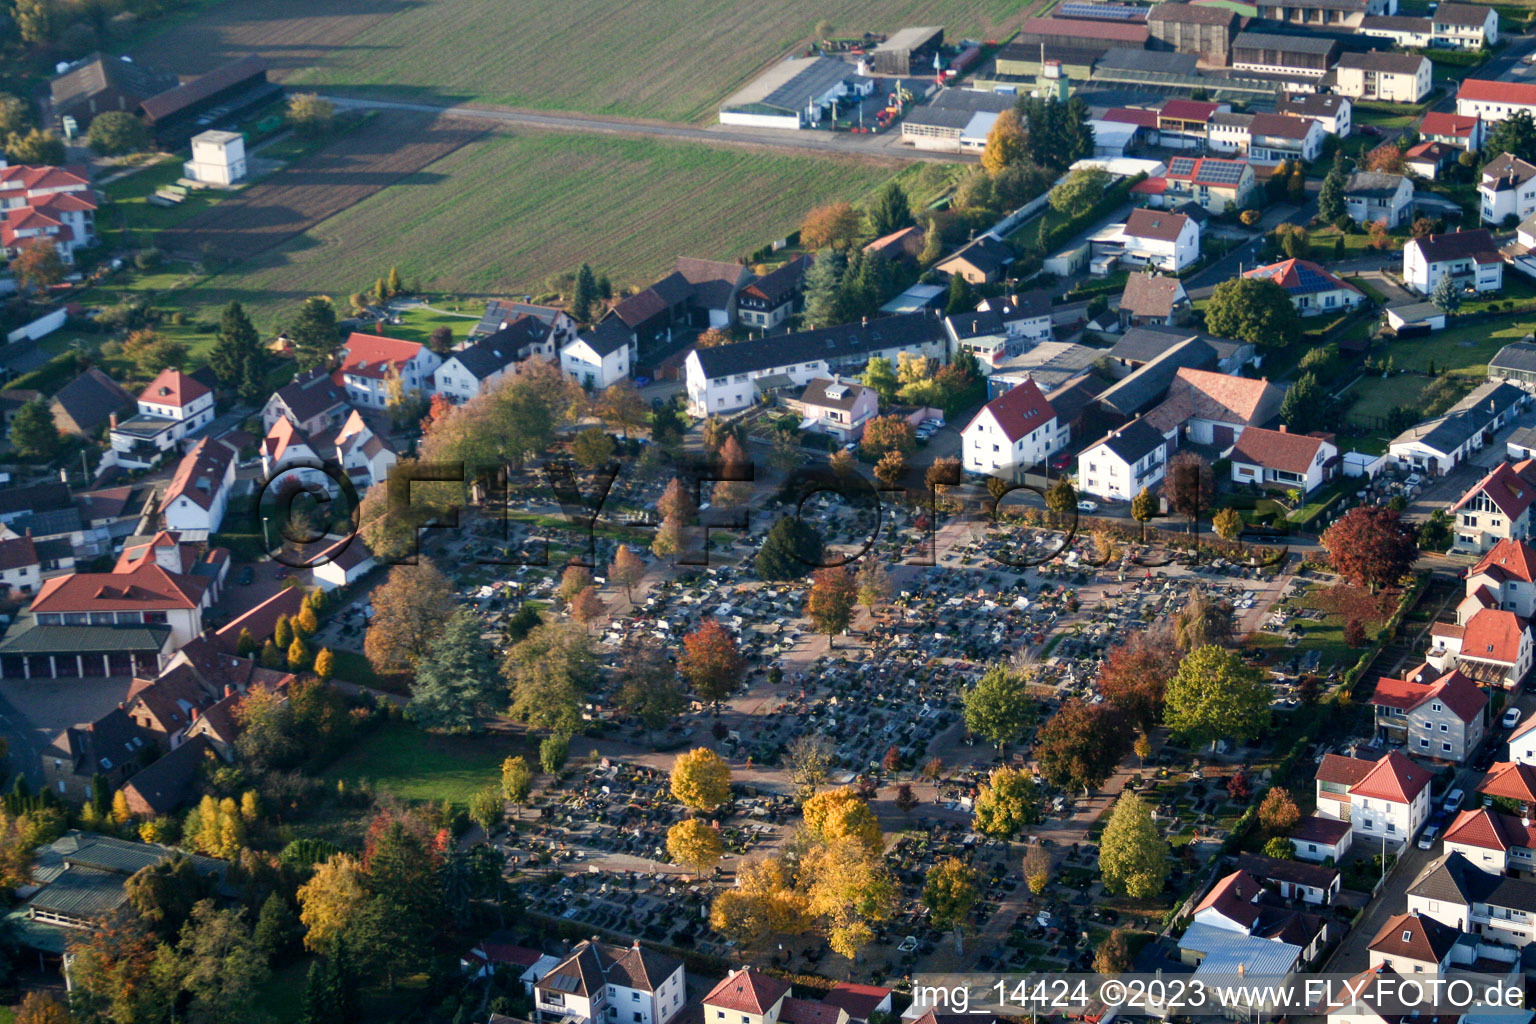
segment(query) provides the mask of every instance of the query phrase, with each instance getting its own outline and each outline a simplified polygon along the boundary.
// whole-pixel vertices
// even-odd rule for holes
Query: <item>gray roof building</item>
[[[914,312],[837,326],[694,350],[705,376],[711,379],[822,360],[832,363],[850,361],[867,353],[897,347],[942,343],[947,337],[941,320],[934,316]]]

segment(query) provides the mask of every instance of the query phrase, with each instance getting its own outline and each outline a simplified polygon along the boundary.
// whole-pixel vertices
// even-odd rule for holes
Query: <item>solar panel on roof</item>
[[[1200,180],[1211,184],[1234,185],[1241,181],[1243,165],[1232,162],[1216,162],[1208,160],[1201,166]]]
[[[1170,173],[1176,175],[1188,175],[1192,173],[1195,165],[1195,158],[1183,157],[1174,157],[1170,163]]]
[[[1130,21],[1146,17],[1149,8],[1137,6],[1113,5],[1084,2],[1068,2],[1060,5],[1058,12],[1062,17],[1094,19],[1116,21]]]
[[[574,992],[578,987],[578,979],[565,975],[552,975],[547,977],[547,982],[549,987],[557,991],[566,992]]]

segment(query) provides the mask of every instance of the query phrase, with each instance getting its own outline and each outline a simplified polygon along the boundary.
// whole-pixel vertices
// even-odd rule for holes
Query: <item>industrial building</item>
[[[874,80],[858,76],[852,65],[840,59],[820,56],[785,60],[775,65],[725,101],[719,109],[720,124],[791,129],[798,129],[819,124],[842,96],[869,96],[874,90]]]
[[[902,121],[902,141],[920,149],[950,152],[981,152],[999,113],[1014,105],[1017,97],[1006,94],[956,89],[941,90],[929,103],[912,109]]]
[[[938,71],[938,58],[944,37],[944,28],[936,26],[921,26],[901,29],[884,42],[876,46],[869,54],[870,66],[875,73],[893,75],[926,75]]]

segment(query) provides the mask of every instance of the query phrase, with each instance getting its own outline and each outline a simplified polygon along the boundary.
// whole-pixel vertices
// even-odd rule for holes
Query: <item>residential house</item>
[[[1417,103],[1431,91],[1433,66],[1428,58],[1418,54],[1369,51],[1345,53],[1339,56],[1334,70],[1337,77],[1336,89],[1342,95],[1355,100],[1408,103]]]
[[[1443,171],[1458,161],[1461,151],[1454,146],[1438,141],[1422,141],[1405,151],[1405,168],[1411,174],[1430,180],[1437,178]]]
[[[1490,381],[1503,381],[1516,384],[1527,390],[1536,390],[1536,344],[1525,342],[1514,342],[1501,348],[1489,362],[1488,377]]]
[[[1536,116],[1536,84],[1530,83],[1464,78],[1458,88],[1455,112],[1463,117],[1478,117],[1487,125],[1495,124],[1520,111]]]
[[[1286,291],[1294,308],[1303,316],[1338,313],[1355,307],[1364,301],[1364,294],[1357,288],[1315,262],[1299,259],[1291,259],[1258,267],[1244,273],[1245,277],[1272,280]]]
[[[831,989],[822,999],[823,1003],[840,1009],[847,1013],[849,1020],[853,1024],[867,1024],[871,1016],[877,1013],[888,1014],[892,1012],[893,990],[885,987],[840,981],[835,983]]]
[[[359,411],[354,410],[339,428],[326,429],[313,436],[294,426],[286,419],[280,419],[262,440],[260,452],[264,476],[269,486],[315,485],[328,493],[335,489],[323,467],[328,464],[339,466],[359,491],[387,478],[389,470],[398,460],[398,455],[383,438],[376,433]]]
[[[1295,489],[1307,495],[1337,474],[1339,463],[1339,449],[1329,435],[1305,435],[1288,432],[1283,424],[1278,431],[1251,426],[1243,430],[1227,455],[1231,463],[1231,479],[1235,482],[1287,490]]]
[[[737,970],[733,970],[702,999],[703,1024],[777,1024],[781,1017],[784,1004],[790,996],[791,986],[783,980],[765,974],[751,966]]]
[[[1433,21],[1427,17],[1417,17],[1384,15],[1365,17],[1356,33],[1361,36],[1386,40],[1392,45],[1404,49],[1430,48],[1433,37]]]
[[[740,322],[749,327],[755,327],[765,331],[776,327],[797,312],[803,294],[804,278],[811,261],[810,255],[802,255],[789,261],[782,266],[751,281],[742,288],[737,297],[737,315]],[[922,230],[914,227],[896,233],[910,239],[915,237],[920,252]],[[864,247],[866,252],[883,239]]]
[[[111,446],[117,463],[132,468],[146,468],[152,465],[165,453],[173,449],[182,438],[187,437],[211,423],[215,413],[214,392],[204,384],[179,370],[167,368],[138,396],[138,413],[124,421],[112,423],[110,431]]]
[[[1248,378],[1184,367],[1176,371],[1163,402],[1145,415],[1146,422],[1163,433],[1174,450],[1185,441],[1225,451],[1243,434],[1246,428],[1269,422],[1277,417],[1285,390],[1263,379]]]
[[[691,322],[700,327],[727,328],[736,322],[738,297],[741,290],[755,278],[750,269],[738,263],[709,260],[689,257],[678,257],[675,262],[675,270],[691,287]]]
[[[1039,291],[997,300],[988,300],[985,304],[990,308],[948,316],[943,321],[954,352],[967,351],[975,357],[983,375],[990,375],[1008,361],[1051,337],[1051,326],[1049,296]],[[1023,305],[1012,305],[1016,301]]]
[[[457,405],[489,390],[521,361],[536,356],[551,358],[556,356],[550,328],[540,320],[530,316],[520,318],[495,333],[465,344],[443,356],[442,361],[431,373],[432,389]]]
[[[143,101],[178,86],[176,75],[160,72],[130,59],[93,52],[61,69],[49,84],[49,111],[54,127],[61,127],[66,117],[74,122],[77,132],[83,133],[97,114],[111,110],[133,113]]]
[[[1374,706],[1377,738],[1384,742],[1406,746],[1413,754],[1438,760],[1463,763],[1480,747],[1489,725],[1489,697],[1471,678],[1454,669],[1439,674],[1425,664],[1408,671],[1403,678],[1380,677],[1370,702]]]
[[[1253,168],[1244,161],[1223,159],[1215,157],[1172,157],[1166,174],[1147,178],[1133,186],[1132,193],[1143,198],[1151,208],[1171,208],[1185,202],[1193,202],[1213,214],[1220,214],[1230,209],[1242,209],[1248,205],[1256,187]]]
[[[973,285],[996,282],[1004,277],[1007,267],[1014,261],[1014,254],[1010,247],[990,233],[979,237],[948,257],[936,263],[934,269],[942,273],[952,275],[958,274]]]
[[[1389,444],[1389,453],[1401,466],[1436,474],[1448,471],[1492,440],[1493,432],[1508,424],[1529,402],[1529,396],[1514,385],[1490,382],[1478,387],[1441,416],[1424,421],[1406,430]]]
[[[379,564],[359,536],[343,536],[322,550],[317,558],[313,559],[310,572],[315,584],[327,592],[351,585],[361,579]]]
[[[1051,306],[1053,295],[1048,289],[1041,288],[1019,293],[1005,294],[983,298],[976,306],[978,312],[999,314],[1007,332],[1014,336],[1020,336],[1040,342],[1050,341],[1053,336],[1053,323]]]
[[[684,363],[690,414],[697,416],[738,411],[755,403],[761,393],[786,387],[802,387],[816,377],[860,374],[870,358],[880,356],[896,364],[901,352],[943,360],[949,340],[940,318],[917,312],[690,351]]]
[[[1439,975],[1446,973],[1450,968],[1453,949],[1461,935],[1460,930],[1444,924],[1434,918],[1407,912],[1388,919],[1368,946],[1371,969],[1386,968],[1402,975],[1423,974]]]
[[[147,819],[165,816],[179,810],[196,795],[196,786],[205,771],[204,765],[218,756],[211,742],[205,737],[199,737],[182,744],[135,774],[121,789],[131,814]]]
[[[1317,120],[1284,114],[1254,114],[1248,128],[1250,139],[1247,150],[1248,159],[1253,163],[1268,164],[1299,160],[1308,164],[1320,158],[1325,134]]]
[[[1501,539],[1479,559],[1465,575],[1465,601],[1479,600],[1481,606],[1500,608],[1525,618],[1536,618],[1536,546],[1524,539]]]
[[[1351,220],[1362,226],[1383,221],[1389,229],[1394,229],[1412,215],[1413,185],[1405,175],[1366,171],[1357,171],[1348,178],[1344,191],[1346,209]]]
[[[30,535],[11,537],[0,541],[0,587],[9,592],[10,596],[22,595],[30,596],[41,583],[41,560]]]
[[[1477,191],[1480,198],[1480,217],[1483,223],[1507,227],[1536,213],[1536,165],[1508,153],[1502,153],[1483,167]]]
[[[1451,550],[1465,553],[1482,554],[1509,540],[1526,541],[1532,538],[1532,505],[1536,500],[1536,461],[1524,460],[1516,463],[1502,462],[1468,490],[1450,510],[1455,519],[1455,537]]]
[[[1420,137],[1427,141],[1440,142],[1462,150],[1476,152],[1482,149],[1486,128],[1485,123],[1477,113],[1465,114],[1442,111],[1428,111],[1424,116],[1419,126]]]
[[[405,396],[424,395],[432,391],[433,375],[443,358],[423,344],[353,331],[340,349],[340,365],[332,374],[332,383],[345,389],[349,403],[356,407],[382,409],[390,404],[392,388],[397,380]]]
[[[913,225],[892,232],[865,244],[861,250],[867,256],[878,254],[890,262],[915,266],[926,242],[926,231],[921,227]],[[812,257],[808,254],[796,259],[802,261],[801,266],[802,275]]]
[[[390,468],[398,462],[398,454],[385,438],[378,434],[359,411],[354,410],[330,442],[334,449],[334,456],[355,486],[362,490],[387,479]]]
[[[879,413],[879,397],[875,390],[854,382],[836,378],[816,378],[808,383],[796,401],[802,418],[801,429],[826,435],[840,442],[857,441],[862,435],[865,423]]]
[[[347,390],[335,382],[329,372],[319,367],[296,375],[293,381],[274,392],[264,406],[262,414],[263,430],[270,431],[279,419],[285,418],[294,426],[307,433],[313,434],[339,425],[351,410],[347,402]]]
[[[642,291],[622,299],[611,308],[603,319],[619,319],[635,337],[638,352],[645,353],[670,342],[674,332],[692,326],[691,301],[694,287],[679,273],[675,271]]]
[[[61,797],[92,797],[94,783],[100,778],[110,790],[120,787],[140,768],[159,753],[153,741],[142,732],[121,707],[115,707],[94,721],[72,725],[57,734],[42,752],[43,777],[47,788]]]
[[[1536,936],[1536,883],[1482,870],[1458,851],[1446,855],[1407,891],[1407,906],[1410,913],[1486,939],[1518,947],[1527,946]]]
[[[1167,100],[1157,112],[1156,131],[1159,144],[1173,148],[1191,148],[1204,150],[1212,117],[1219,112],[1230,112],[1230,104],[1176,98]]]
[[[1337,864],[1351,847],[1352,831],[1347,821],[1314,815],[1301,818],[1289,833],[1297,860],[1322,863],[1331,860]]]
[[[481,319],[471,331],[469,337],[473,339],[493,334],[510,326],[515,321],[524,317],[532,317],[545,325],[549,330],[549,338],[556,350],[573,339],[577,333],[577,324],[565,310],[556,307],[502,299],[492,299],[487,302],[486,309]]]
[[[1518,689],[1529,671],[1536,645],[1530,621],[1511,612],[1493,608],[1480,608],[1458,623],[1435,622],[1430,629],[1431,648],[1425,653],[1426,661],[1440,671],[1456,669],[1481,683],[1509,690]]]
[[[1191,303],[1187,292],[1179,278],[1151,272],[1140,272],[1129,275],[1117,305],[1121,329],[1138,326],[1176,326],[1190,315]]]
[[[1409,240],[1404,246],[1403,277],[1405,285],[1428,297],[1442,278],[1448,275],[1466,289],[1480,294],[1502,290],[1504,262],[1488,230],[1478,229],[1431,235]]]
[[[1536,766],[1536,715],[1522,722],[1509,736],[1509,755],[1512,761],[1523,765]]]
[[[1281,898],[1320,906],[1331,905],[1338,897],[1342,888],[1340,873],[1334,868],[1293,860],[1243,853],[1238,853],[1237,868],[1260,882],[1273,887]]]
[[[1195,220],[1185,214],[1144,209],[1132,210],[1120,233],[1119,244],[1122,260],[1176,273],[1194,263],[1200,256],[1200,229]]]
[[[1134,326],[1125,330],[1106,357],[1111,362],[1111,373],[1116,376],[1123,376],[1160,359],[1184,345],[1189,357],[1179,361],[1178,365],[1167,370],[1167,376],[1157,397],[1167,390],[1177,369],[1182,366],[1236,375],[1255,358],[1255,349],[1250,343],[1221,339],[1184,329],[1155,326]]]
[[[671,956],[634,944],[628,948],[586,939],[573,947],[569,954],[534,984],[534,1002],[539,1019],[572,1022],[576,1024],[666,1024],[680,1012],[686,999],[684,963]]]
[[[134,396],[97,367],[90,367],[56,393],[49,404],[55,424],[61,433],[92,436],[108,424],[110,417],[123,412],[135,403]]]
[[[1144,489],[1155,488],[1163,479],[1170,450],[1169,442],[1162,432],[1138,418],[1106,435],[1086,448],[1078,455],[1076,479],[1079,493],[1114,501],[1129,501]]]
[[[1460,853],[1482,870],[1492,873],[1505,873],[1518,877],[1529,877],[1536,868],[1536,858],[1532,855],[1536,847],[1536,826],[1519,816],[1500,812],[1497,808],[1485,807],[1472,810],[1460,811],[1446,828],[1442,839],[1445,854]]]
[[[1250,113],[1227,111],[1217,111],[1211,116],[1204,142],[1209,152],[1238,155],[1248,154],[1252,140],[1251,128],[1255,115]]]
[[[1499,38],[1499,12],[1486,4],[1442,3],[1432,10],[1433,34],[1431,46],[1470,50],[1485,49],[1497,45]]]
[[[171,530],[205,530],[211,533],[220,531],[237,468],[236,451],[227,442],[204,437],[180,461],[161,502],[160,511],[163,528]]]
[[[1484,797],[1486,805],[1489,799],[1506,801],[1516,807],[1522,815],[1529,816],[1536,805],[1536,766],[1513,760],[1493,763],[1473,791]]]
[[[1245,29],[1232,40],[1232,69],[1239,71],[1250,71],[1271,74],[1291,74],[1319,78],[1323,77],[1333,65],[1340,46],[1336,41],[1322,35],[1286,35]]]
[[[0,165],[0,252],[13,257],[34,238],[51,241],[63,264],[73,264],[75,249],[96,244],[95,219],[97,197],[90,184],[87,170],[75,167]]]
[[[1265,887],[1251,872],[1248,863],[1240,863],[1238,869],[1218,879],[1193,911],[1190,922],[1179,942],[1180,961],[1184,963],[1203,966],[1210,962],[1213,967],[1235,944],[1262,957],[1280,956],[1288,969],[1315,958],[1327,942],[1328,926],[1320,916],[1298,909],[1289,901],[1300,896],[1288,885],[1286,897]],[[1328,872],[1332,869],[1296,864],[1299,872]],[[1269,858],[1254,858],[1251,866],[1268,867]],[[1250,947],[1243,938],[1257,944]]]
[[[1357,841],[1378,840],[1396,845],[1411,842],[1428,819],[1430,773],[1401,753],[1394,750],[1376,762],[1326,753],[1316,772],[1316,805],[1318,815],[1349,821]]]
[[[1324,133],[1343,139],[1352,135],[1352,105],[1349,98],[1336,93],[1286,92],[1276,104],[1276,113],[1307,118],[1317,121]]]
[[[490,978],[500,970],[506,970],[520,982],[526,995],[532,996],[534,984],[560,962],[560,958],[516,944],[518,935],[510,930],[497,930],[474,945],[460,961],[460,965],[475,978]],[[493,1014],[489,1024],[495,1024],[497,1015]],[[505,1017],[506,1022],[515,1018]]]
[[[633,367],[637,352],[637,334],[621,317],[609,316],[565,345],[560,352],[561,370],[587,390],[602,390],[629,376]]]
[[[1011,482],[1017,481],[1022,473],[1044,463],[1067,443],[1069,435],[1058,422],[1054,410],[1033,380],[1026,379],[983,407],[962,431],[963,467],[968,472],[998,477]]]

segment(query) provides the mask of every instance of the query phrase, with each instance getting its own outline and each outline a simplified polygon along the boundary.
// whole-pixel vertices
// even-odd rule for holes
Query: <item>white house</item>
[[[377,565],[376,561],[359,536],[348,536],[340,539],[322,551],[319,557],[314,560],[314,566],[310,571],[316,585],[328,592],[350,585],[363,577]]]
[[[955,314],[944,318],[944,326],[950,340],[952,352],[966,351],[974,355],[983,374],[990,375],[1003,363],[1051,337],[1051,323],[1049,297],[1041,293],[1029,293],[1025,295],[985,300],[977,311]]]
[[[1464,117],[1478,116],[1485,124],[1497,123],[1517,112],[1524,111],[1536,117],[1536,84],[1468,78],[1462,81],[1457,94],[1456,113]]]
[[[1429,111],[1424,115],[1419,127],[1421,138],[1429,142],[1440,142],[1458,149],[1476,152],[1482,149],[1486,128],[1485,122],[1477,114],[1467,115],[1443,111]]]
[[[1532,716],[1519,725],[1509,737],[1509,756],[1514,763],[1536,767],[1536,716]]]
[[[432,371],[432,388],[455,404],[461,404],[489,389],[523,360],[534,357],[554,358],[556,354],[550,327],[534,317],[524,316],[492,334],[467,343],[443,356],[443,362]]]
[[[1465,574],[1465,600],[1485,601],[1486,606],[1499,608],[1527,619],[1536,618],[1536,546],[1524,539],[1501,539]]]
[[[1249,427],[1268,422],[1278,415],[1285,390],[1267,380],[1191,368],[1186,366],[1176,370],[1162,402],[1145,415],[1146,422],[1163,433],[1170,443],[1170,451],[1179,447],[1182,440],[1226,450]]]
[[[1285,489],[1297,489],[1306,495],[1337,473],[1339,450],[1329,438],[1288,432],[1284,429],[1270,430],[1251,426],[1244,430],[1227,456],[1231,463],[1231,478],[1235,482]]]
[[[1530,874],[1536,867],[1536,858],[1532,855],[1536,847],[1536,826],[1516,815],[1502,813],[1495,808],[1485,807],[1474,810],[1462,810],[1446,828],[1443,838],[1443,848],[1447,854],[1457,852],[1485,871]]]
[[[1286,92],[1277,104],[1276,111],[1280,113],[1314,119],[1326,135],[1334,135],[1341,139],[1349,137],[1352,132],[1352,104],[1348,98],[1335,93]]]
[[[433,386],[433,374],[443,358],[423,344],[353,331],[341,348],[341,365],[333,374],[334,383],[345,388],[349,401],[356,407],[383,409],[389,404],[392,382],[398,380],[405,396],[429,394]]]
[[[1509,423],[1530,401],[1529,395],[1515,384],[1494,380],[1480,385],[1443,414],[1413,425],[1389,442],[1389,454],[1401,467],[1437,475],[1449,471],[1485,446],[1485,439]],[[1510,474],[1536,478],[1529,463],[1500,464],[1480,483],[1467,492],[1452,510],[1465,516],[1486,513],[1493,517],[1485,520],[1458,520],[1457,548],[1480,553],[1502,536],[1520,536],[1515,518],[1531,501],[1522,484],[1509,489],[1502,486]],[[1484,494],[1489,501],[1472,504],[1472,498]],[[1489,483],[1501,484],[1501,488],[1488,488]]]
[[[1481,222],[1502,227],[1511,217],[1520,222],[1536,212],[1536,166],[1509,153],[1504,153],[1490,161],[1482,170],[1478,188]]]
[[[1428,58],[1418,54],[1395,53],[1384,51],[1370,51],[1362,53],[1354,52],[1341,54],[1335,67],[1338,93],[1352,99],[1385,102],[1418,103],[1432,89],[1432,64]]]
[[[98,202],[88,179],[68,168],[47,166],[5,166],[0,162],[0,253],[12,257],[32,239],[43,238],[51,241],[63,262],[73,264],[75,249],[96,243],[94,217]]]
[[[1154,488],[1163,479],[1169,454],[1169,442],[1162,432],[1139,418],[1113,431],[1081,452],[1077,459],[1076,487],[1079,492],[1108,500],[1129,501],[1143,489]]]
[[[577,944],[560,964],[550,969],[534,986],[535,1006],[540,1018],[584,1024],[666,1024],[681,1011],[685,998],[685,972],[681,960],[636,944],[626,947],[585,940]]]
[[[203,530],[213,533],[220,529],[236,474],[236,450],[226,442],[204,437],[181,460],[163,497],[160,508],[163,528],[176,531]]]
[[[1468,289],[1480,294],[1502,290],[1504,262],[1489,231],[1484,228],[1426,236],[1409,240],[1403,247],[1403,277],[1405,284],[1424,295],[1431,295],[1442,277],[1448,275]]]
[[[1482,49],[1497,45],[1499,38],[1499,12],[1491,6],[1481,4],[1441,3],[1431,14],[1433,36],[1431,45],[1468,50]]]
[[[566,344],[560,351],[561,370],[587,389],[601,390],[630,375],[636,352],[636,334],[618,317],[609,317]]]
[[[145,468],[157,461],[162,454],[173,449],[179,441],[212,423],[215,412],[215,396],[209,388],[194,378],[175,369],[167,368],[138,396],[138,414],[120,423],[114,420],[109,432],[111,444],[117,463],[134,468]]]
[[[335,457],[354,484],[361,490],[387,479],[389,470],[398,460],[398,455],[388,442],[370,427],[359,412],[354,410],[331,441]]]
[[[1248,127],[1250,137],[1247,150],[1248,159],[1255,164],[1274,164],[1284,161],[1301,160],[1310,164],[1321,156],[1325,134],[1319,122],[1311,118],[1274,113],[1253,115]]]
[[[1351,847],[1352,831],[1347,821],[1314,815],[1301,818],[1289,833],[1297,860],[1321,862],[1331,859],[1337,864]]]
[[[1458,851],[1448,854],[1406,892],[1408,911],[1485,939],[1517,947],[1527,946],[1536,936],[1536,883],[1483,870]]]
[[[963,466],[967,471],[1001,478],[1013,482],[1024,472],[1043,463],[1068,442],[1069,431],[1058,422],[1055,412],[1034,381],[1027,378],[1002,395],[985,405],[962,431]]]
[[[1356,171],[1347,180],[1344,191],[1346,210],[1351,220],[1362,226],[1384,220],[1389,228],[1396,228],[1412,214],[1413,186],[1407,176],[1382,172]]]
[[[1411,842],[1427,820],[1430,810],[1430,772],[1399,752],[1393,751],[1376,762],[1326,753],[1316,772],[1316,805],[1318,815],[1349,821],[1357,841],[1373,839],[1396,845]]]
[[[1353,308],[1364,301],[1364,293],[1317,263],[1299,259],[1291,259],[1258,267],[1245,272],[1243,276],[1272,280],[1286,291],[1294,308],[1303,316],[1337,313]]]
[[[314,433],[339,424],[350,412],[345,388],[336,384],[329,373],[318,367],[296,375],[293,381],[274,391],[263,407],[262,416],[263,429],[270,431],[279,418],[286,418],[295,426],[306,432]]]
[[[203,183],[226,186],[232,185],[244,179],[248,173],[243,133],[210,129],[193,136],[190,143],[192,159],[184,164],[184,177]]]
[[[754,404],[762,393],[787,388],[801,388],[817,377],[858,376],[872,357],[883,357],[895,366],[901,353],[944,360],[949,338],[939,317],[921,313],[910,313],[762,339],[691,350],[685,361],[686,383],[691,416],[734,412]]]
[[[1530,620],[1501,609],[1486,607],[1478,610],[1463,622],[1454,624],[1441,622],[1432,624],[1430,630],[1431,647],[1425,654],[1426,661],[1442,672],[1454,668],[1483,684],[1514,691],[1519,687],[1530,670],[1536,647]]]
[[[1146,264],[1165,271],[1178,272],[1195,262],[1200,256],[1200,227],[1193,219],[1183,214],[1142,208],[1132,211],[1121,232],[1122,258],[1140,264]]]

